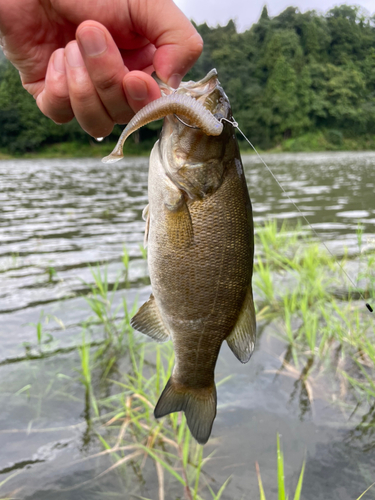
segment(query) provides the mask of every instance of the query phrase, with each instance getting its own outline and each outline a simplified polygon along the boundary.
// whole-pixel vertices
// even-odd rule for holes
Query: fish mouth
[[[183,94],[195,99],[199,102],[219,120],[230,118],[230,106],[229,101],[219,81],[216,69],[215,68],[207,73],[207,75],[197,82],[194,81],[182,82],[178,88],[179,89],[174,89],[163,82],[157,77],[155,73],[152,75],[159,85],[162,95],[170,95],[174,93],[179,94]]]
[[[232,118],[229,101],[217,78],[217,73],[214,68],[201,80],[197,82],[190,81],[182,83],[178,89],[173,89],[152,74],[161,88],[162,97],[148,104],[143,108],[132,118],[123,131],[114,149],[111,154],[101,160],[105,163],[113,163],[123,157],[123,145],[128,136],[142,126],[161,118],[165,118],[163,129],[163,135],[175,133],[178,135],[188,127],[208,136],[220,136],[224,128],[223,119],[228,121]]]

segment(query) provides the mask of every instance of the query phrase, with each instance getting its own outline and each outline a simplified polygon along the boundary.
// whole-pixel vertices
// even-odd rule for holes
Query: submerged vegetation
[[[275,222],[269,222],[259,232],[258,237],[261,245],[256,264],[254,284],[261,298],[257,305],[262,309],[262,316],[272,322],[274,333],[285,342],[286,348],[280,373],[285,370],[297,374],[302,396],[306,396],[306,408],[310,407],[314,398],[313,383],[316,376],[321,376],[323,369],[335,375],[336,382],[350,399],[355,397],[360,404],[367,400],[369,410],[373,412],[375,389],[374,379],[375,371],[375,340],[374,317],[366,307],[365,301],[375,302],[375,253],[372,245],[363,246],[361,226],[357,232],[359,260],[354,262],[348,255],[333,257],[320,242],[313,240],[312,235],[301,228],[291,231],[284,224],[278,232]],[[346,278],[345,273],[356,278],[355,288]],[[349,385],[355,390],[349,391]]]
[[[358,7],[343,5],[332,8],[324,15],[312,11],[302,13],[292,6],[276,17],[270,18],[265,6],[258,22],[245,32],[238,34],[233,20],[223,27],[210,28],[205,24],[196,27],[204,39],[204,51],[194,68],[187,75],[188,79],[199,80],[214,67],[218,69],[219,78],[231,102],[234,115],[241,128],[258,149],[290,151],[353,150],[375,149],[375,20]],[[33,98],[23,90],[17,71],[0,58],[0,155],[31,154],[36,151],[43,156],[102,156],[108,153],[120,134],[120,127],[116,126],[112,135],[99,145],[83,131],[75,121],[62,126],[56,125],[40,113]],[[125,155],[147,153],[155,140],[161,125],[158,121],[145,127],[131,140],[126,142]]]
[[[257,230],[254,280],[259,338],[266,329],[281,341],[283,351],[275,377],[286,376],[296,379],[292,398],[298,397],[302,416],[313,409],[316,390],[319,385],[326,385],[324,392],[326,400],[351,415],[358,413],[360,422],[353,432],[353,439],[365,434],[368,448],[375,448],[375,339],[374,318],[365,307],[362,296],[373,305],[375,301],[375,246],[366,241],[359,225],[357,233],[358,255],[343,254],[336,259],[303,227],[292,228],[284,224],[279,228],[274,220]],[[158,484],[157,499],[182,498],[194,500],[224,497],[231,478],[227,476],[216,482],[205,471],[219,443],[219,438],[213,438],[204,449],[192,439],[182,413],[175,413],[158,421],[154,419],[153,410],[158,397],[170,376],[174,361],[172,344],[158,345],[133,332],[129,319],[138,307],[136,303],[130,312],[125,298],[115,307],[115,295],[120,287],[126,287],[131,260],[125,249],[121,259],[124,267],[114,284],[110,284],[106,270],[92,268],[93,283],[86,298],[92,313],[82,325],[82,342],[78,347],[80,364],[78,377],[86,393],[84,414],[87,424],[86,441],[94,439],[103,449],[80,460],[99,461],[106,457],[109,461],[96,478],[72,485],[69,489],[92,488],[110,472],[116,471],[118,479],[129,494],[140,495],[139,483],[146,485],[142,498],[148,498],[147,480]],[[43,331],[45,324],[42,317],[35,326],[37,335],[34,353],[41,356],[51,348],[51,332]],[[288,498],[284,478],[284,459],[278,437],[277,442],[278,486],[279,498]],[[309,475],[309,465],[303,463],[293,499],[298,500],[303,489],[303,478]],[[266,497],[255,456],[251,472],[258,477],[260,500]],[[97,327],[101,328],[103,341],[94,343],[90,341]],[[347,283],[340,266],[355,280],[355,287]],[[144,471],[146,462],[153,465],[154,473]],[[370,485],[364,483],[362,491]],[[28,354],[34,351],[29,345]],[[219,380],[219,386],[227,380]]]

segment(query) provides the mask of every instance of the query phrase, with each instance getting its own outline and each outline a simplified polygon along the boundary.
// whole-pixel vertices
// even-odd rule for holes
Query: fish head
[[[186,95],[198,101],[219,120],[225,119],[230,120],[232,119],[232,115],[229,100],[222,87],[219,81],[216,69],[212,69],[206,76],[197,82],[193,81],[181,82],[180,86],[176,89],[169,86],[160,80],[154,72],[153,76],[159,85],[162,95],[167,96],[174,93],[179,94]],[[184,122],[190,126],[194,126],[194,123],[189,122],[186,118]]]
[[[163,167],[169,179],[192,200],[201,199],[211,193],[215,192],[221,184],[226,163],[236,154],[233,138],[235,134],[233,125],[227,122],[233,121],[230,102],[219,81],[216,69],[212,69],[205,77],[198,81],[192,81],[182,82],[176,90],[157,79],[163,95],[168,97],[172,94],[186,95],[191,100],[195,100],[218,120],[223,122],[222,134],[215,136],[208,135],[195,123],[185,115],[169,114],[165,117],[160,141],[158,146],[162,161]]]

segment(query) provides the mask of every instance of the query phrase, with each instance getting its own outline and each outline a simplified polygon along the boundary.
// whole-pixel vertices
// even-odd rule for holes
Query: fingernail
[[[131,77],[133,78],[128,78],[126,81],[126,88],[127,92],[131,98],[131,99],[136,100],[143,100],[147,97],[148,93],[148,88],[145,82],[139,78],[135,77]]]
[[[56,71],[60,73],[65,74],[65,69],[64,50],[60,49],[55,52],[53,59],[53,66],[55,70]]]
[[[92,27],[83,29],[79,32],[78,37],[84,51],[87,56],[96,56],[104,52],[107,48],[107,42],[104,33],[98,29]]]
[[[67,45],[65,49],[66,57],[68,63],[70,67],[80,67],[84,66],[84,61],[83,59],[77,43],[76,42],[72,42]]]
[[[168,82],[167,82],[170,87],[175,88],[175,89],[179,87],[180,83],[181,83],[182,77],[180,74],[174,74],[169,78]]]

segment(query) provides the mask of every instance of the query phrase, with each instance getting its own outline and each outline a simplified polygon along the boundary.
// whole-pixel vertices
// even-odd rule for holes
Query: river
[[[150,294],[147,266],[139,248],[143,241],[144,224],[141,215],[147,200],[148,159],[144,158],[126,158],[120,162],[106,166],[96,159],[0,160],[0,492],[20,491],[13,496],[29,499],[59,499],[108,498],[108,491],[115,497],[128,498],[114,475],[108,474],[89,488],[68,489],[72,485],[95,478],[107,465],[79,459],[102,449],[94,434],[90,434],[85,417],[85,392],[77,374],[80,362],[76,346],[81,343],[82,323],[92,314],[84,297],[93,281],[90,266],[107,267],[108,281],[113,285],[122,267],[121,257],[125,246],[130,258],[128,286],[120,286],[113,301],[119,304],[124,296],[130,305],[136,300],[141,304]],[[232,474],[232,479],[222,498],[227,499],[254,498],[258,496],[255,462],[259,462],[267,498],[276,492],[276,432],[281,434],[286,463],[285,476],[295,486],[302,461],[307,459],[302,498],[308,500],[355,500],[375,478],[375,447],[368,445],[366,432],[351,440],[358,421],[349,421],[347,413],[317,397],[313,411],[304,413],[297,398],[292,397],[294,379],[271,375],[280,365],[281,341],[264,333],[250,364],[242,366],[225,345],[216,368],[219,379],[233,374],[232,379],[218,388],[219,411],[213,429],[215,455],[206,472],[219,485]],[[364,248],[375,249],[375,153],[264,154],[264,159],[285,189],[285,195],[257,156],[245,156],[243,160],[257,228],[269,219],[289,220],[292,225],[302,218],[287,196],[295,202],[333,254],[355,256],[358,251],[357,226],[362,223]],[[152,479],[136,486],[136,494],[156,499],[155,486]],[[43,357],[38,354],[36,333],[38,322],[48,333]],[[98,328],[91,331],[91,342],[100,342],[104,333]],[[365,498],[375,498],[371,490]]]

